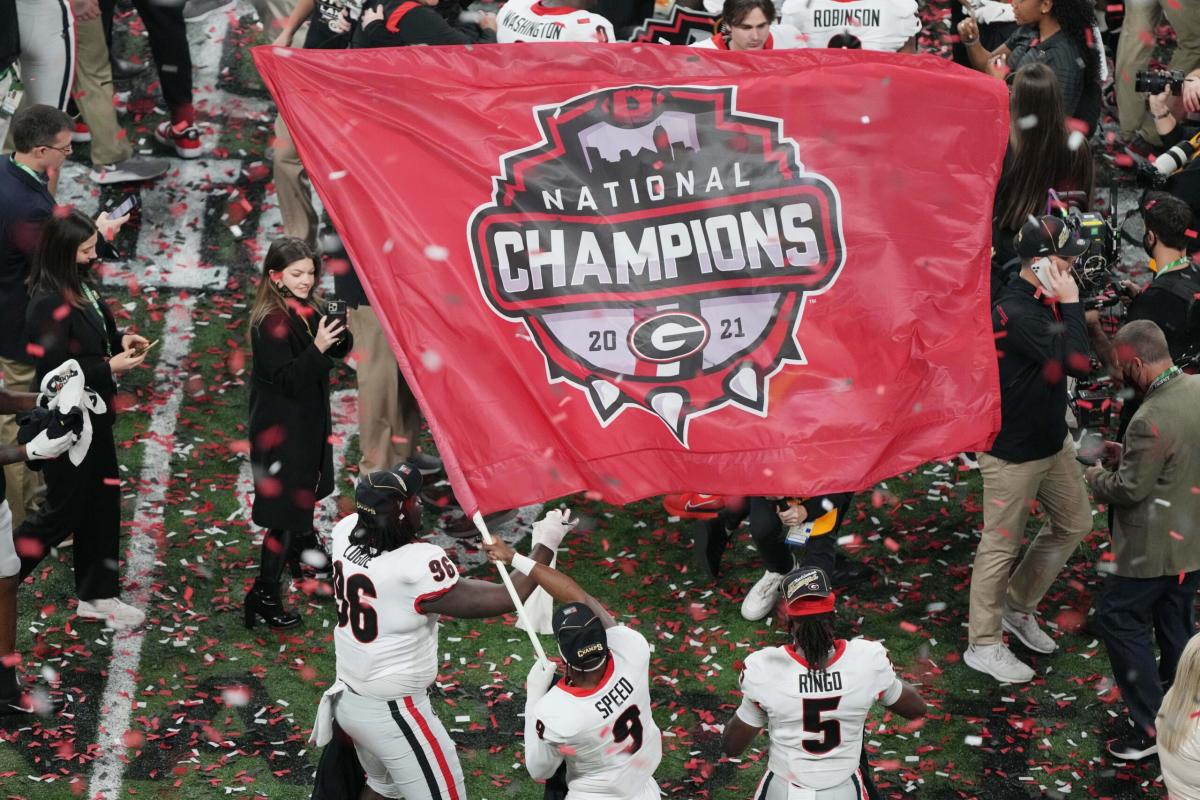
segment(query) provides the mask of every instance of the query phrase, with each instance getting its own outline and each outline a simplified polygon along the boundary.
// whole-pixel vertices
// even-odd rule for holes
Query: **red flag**
[[[616,504],[670,491],[694,490],[722,494],[800,494],[859,489],[937,457],[988,446],[999,425],[998,381],[988,302],[991,201],[1009,128],[1004,84],[931,57],[820,50],[716,54],[656,45],[486,46],[330,52],[257,48],[258,64],[426,414],[463,507],[488,512],[590,489]]]

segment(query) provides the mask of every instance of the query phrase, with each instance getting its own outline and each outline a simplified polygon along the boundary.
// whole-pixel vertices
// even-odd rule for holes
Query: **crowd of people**
[[[1200,196],[1200,6],[1168,0],[1127,0],[1119,36],[1111,12],[1086,0],[965,0],[952,4],[958,61],[1011,87],[1011,132],[992,206],[991,315],[996,338],[1002,424],[990,451],[976,454],[983,490],[982,530],[972,567],[964,663],[1004,684],[1028,683],[1037,675],[1013,647],[1049,656],[1060,644],[1038,621],[1042,600],[1093,524],[1092,501],[1107,506],[1113,558],[1094,614],[1130,723],[1107,746],[1113,757],[1134,762],[1158,754],[1171,797],[1200,799],[1200,642],[1194,625],[1200,551],[1192,542],[1200,512],[1200,379],[1188,373],[1200,362],[1200,281],[1194,220]],[[652,799],[663,745],[651,708],[650,645],[555,565],[556,550],[574,526],[569,514],[554,509],[535,524],[528,556],[497,539],[483,544],[488,557],[516,573],[508,585],[463,576],[444,549],[423,540],[421,499],[441,461],[418,447],[421,413],[335,230],[322,228],[303,163],[280,118],[273,143],[274,185],[286,232],[266,252],[245,331],[252,355],[248,425],[254,479],[253,522],[264,530],[258,573],[244,600],[244,625],[286,630],[303,623],[289,605],[286,578],[330,585],[336,608],[336,679],[323,698],[312,738],[324,747],[317,790],[331,796],[430,798],[467,796],[454,742],[430,704],[428,690],[438,673],[438,617],[483,618],[511,612],[540,588],[558,605],[550,622],[563,666],[539,658],[527,678],[524,741],[527,771],[552,797]],[[4,501],[0,506],[0,716],[33,714],[15,659],[17,587],[53,548],[73,536],[77,615],[123,630],[143,624],[143,611],[120,600],[120,503],[114,421],[119,377],[144,365],[152,341],[119,328],[93,269],[129,216],[90,215],[55,203],[57,177],[75,142],[91,141],[92,181],[150,181],[167,172],[167,159],[134,157],[117,120],[114,80],[150,67],[113,57],[115,0],[0,0],[0,74],[19,71],[25,99],[12,117],[0,173],[0,403]],[[771,753],[756,799],[876,797],[862,732],[874,703],[912,720],[927,712],[919,689],[898,678],[881,643],[846,636],[835,599],[870,576],[837,546],[854,495],[722,497],[694,492],[663,498],[669,513],[694,520],[694,557],[700,572],[715,582],[729,544],[747,527],[764,570],[740,605],[746,620],[787,619],[786,641],[746,658],[737,709],[724,726],[723,751],[736,757],[765,729]],[[274,46],[332,49],[523,42],[618,42],[652,11],[651,3],[580,0],[510,0],[494,10],[465,10],[451,0],[297,0],[291,8],[263,0],[255,7]],[[917,53],[923,18],[912,0],[694,0],[720,22],[695,48],[732,51],[838,47]],[[1148,154],[1183,147],[1177,170],[1160,174],[1136,206],[1152,280],[1110,280],[1114,304],[1086,295],[1080,269],[1095,249],[1079,218],[1096,207],[1097,158],[1127,167]],[[145,25],[168,119],[154,130],[169,157],[196,158],[205,151],[194,108],[185,20],[231,8],[229,0],[190,0],[185,5],[133,0]],[[334,491],[330,374],[354,350],[361,461],[353,513],[328,532],[313,527],[317,502]],[[1070,387],[1100,374],[1122,409],[1102,454],[1084,469]],[[1163,22],[1175,32],[1169,72],[1146,72]],[[1039,505],[1045,521],[1026,547],[1025,530]],[[336,299],[319,294],[325,267],[333,271]],[[1104,129],[1106,101],[1115,111],[1117,129]]]

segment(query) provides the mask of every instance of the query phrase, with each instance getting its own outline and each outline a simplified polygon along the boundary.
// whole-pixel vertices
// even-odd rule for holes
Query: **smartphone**
[[[1033,261],[1030,265],[1031,270],[1043,288],[1047,293],[1054,294],[1053,286],[1049,278],[1049,274],[1053,267],[1051,259],[1044,257]]]
[[[329,299],[327,303],[326,315],[329,319],[329,325],[336,321],[340,321],[343,327],[346,325],[348,312],[347,302],[335,299]]]
[[[134,348],[133,352],[135,356],[139,356],[147,352],[152,348],[158,344],[160,340],[155,340],[150,342],[143,347],[139,348]]]
[[[131,212],[140,205],[140,201],[137,195],[130,195],[119,205],[115,208],[109,211],[109,217],[115,219],[123,216]]]

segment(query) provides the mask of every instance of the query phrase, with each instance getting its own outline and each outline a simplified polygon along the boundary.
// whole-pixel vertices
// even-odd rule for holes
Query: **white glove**
[[[63,408],[67,410],[78,405],[81,394],[84,388],[84,380],[81,368],[76,359],[69,359],[45,375],[40,385],[40,392],[38,403],[44,407],[51,407],[52,402],[59,399],[67,404]]]
[[[92,414],[103,415],[107,410],[107,406],[105,402],[94,390],[87,389],[83,392],[82,401],[83,406]]]
[[[68,451],[74,442],[74,438],[70,433],[57,438],[51,438],[45,429],[25,445],[27,460],[41,460],[57,458]]]
[[[541,543],[553,551],[557,550],[566,534],[578,523],[578,519],[570,519],[570,510],[550,509],[542,519],[534,523],[532,533],[532,540],[534,547]]]
[[[545,659],[538,659],[531,669],[527,681],[526,688],[527,694],[526,707],[530,708],[548,692],[551,686],[557,670],[553,663]]]

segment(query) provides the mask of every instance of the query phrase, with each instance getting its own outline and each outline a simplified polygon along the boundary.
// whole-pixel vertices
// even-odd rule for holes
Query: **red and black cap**
[[[607,662],[609,651],[606,632],[602,622],[588,605],[579,601],[560,606],[555,612],[553,618],[553,631],[562,657],[568,665],[579,671],[590,672],[603,667]]]
[[[822,569],[814,567],[802,567],[787,574],[783,581],[783,593],[787,616],[792,617],[799,617],[833,612],[836,596],[832,590],[828,577]]]

